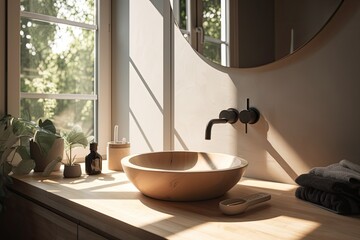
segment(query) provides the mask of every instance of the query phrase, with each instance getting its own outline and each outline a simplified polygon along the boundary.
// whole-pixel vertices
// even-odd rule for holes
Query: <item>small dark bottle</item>
[[[102,169],[102,157],[97,151],[97,143],[93,142],[95,143],[90,143],[90,152],[85,158],[85,169],[87,174],[89,175],[93,175],[100,174]]]

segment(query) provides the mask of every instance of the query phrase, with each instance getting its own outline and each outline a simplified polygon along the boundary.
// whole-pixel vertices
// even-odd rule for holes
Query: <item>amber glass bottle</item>
[[[85,158],[85,169],[87,174],[90,175],[100,174],[102,169],[102,157],[97,151],[97,143],[93,142],[95,143],[90,143],[90,152]]]

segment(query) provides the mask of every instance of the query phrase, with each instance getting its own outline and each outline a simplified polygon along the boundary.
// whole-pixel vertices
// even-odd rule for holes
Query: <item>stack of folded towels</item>
[[[348,160],[341,160],[340,162],[324,167],[316,167],[311,169],[309,173],[298,176],[295,181],[295,182],[301,186],[296,190],[295,195],[298,198],[318,205],[334,212],[345,215],[354,214],[360,214],[360,165],[357,164]]]

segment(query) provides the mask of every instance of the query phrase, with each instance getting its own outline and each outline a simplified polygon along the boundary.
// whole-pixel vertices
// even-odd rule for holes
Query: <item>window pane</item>
[[[47,118],[51,119],[54,123],[58,130],[62,131],[66,131],[70,130],[74,125],[78,125],[82,127],[83,131],[89,136],[94,136],[94,101],[90,100],[66,100],[44,99],[21,99],[21,117],[28,120],[36,121],[40,118]]]
[[[221,45],[216,43],[209,42],[205,42],[204,44],[203,53],[204,56],[216,63],[221,64]]]
[[[178,0],[178,2],[179,8],[177,13],[175,14],[177,19],[176,19],[178,23],[180,29],[182,29],[186,30],[187,28],[187,23],[186,25],[187,19],[187,13],[186,8],[187,10],[186,1],[187,0]]]
[[[45,0],[41,1],[37,0],[21,0],[20,6],[22,11],[26,11],[31,12],[42,14],[64,19],[91,24],[95,24],[95,13],[94,0]]]
[[[85,94],[94,94],[95,54],[94,50],[95,40],[95,31],[83,29],[82,28],[60,24],[53,24],[22,18],[20,35],[21,43],[21,91],[32,93],[62,93]]]
[[[221,39],[221,0],[203,0],[203,24],[204,32],[205,36],[209,36],[216,39]]]

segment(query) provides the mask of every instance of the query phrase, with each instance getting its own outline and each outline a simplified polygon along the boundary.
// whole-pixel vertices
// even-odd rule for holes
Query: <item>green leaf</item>
[[[34,170],[35,165],[35,161],[34,161],[31,159],[24,160],[23,158],[23,160],[19,162],[19,164],[15,167],[13,167],[13,173],[16,174],[28,174],[33,168]]]
[[[67,151],[66,150],[66,155],[68,159],[68,164],[71,165],[73,164],[75,156],[74,158],[72,155],[72,149],[76,147],[81,147],[85,148],[88,144],[88,139],[84,133],[83,134],[82,130],[80,126],[74,126],[71,130],[70,132],[66,132],[62,134],[63,139],[64,138]]]
[[[35,161],[31,159],[30,155],[26,147],[24,146],[18,146],[16,149],[16,154],[17,152],[20,156],[22,160],[18,163],[18,165],[13,167],[12,170],[14,174],[28,174],[35,166]]]
[[[49,151],[57,138],[59,138],[58,136],[48,132],[42,131],[37,131],[35,134],[34,138],[35,142],[37,142],[43,154],[46,155]]]
[[[56,134],[56,129],[52,121],[48,119],[47,119],[43,122],[40,118],[38,121],[38,126],[42,129],[51,133]]]
[[[87,138],[80,128],[76,127],[77,128],[74,128],[69,132],[63,135],[64,138],[66,143],[69,148],[79,147],[80,146],[85,147],[88,145],[88,141]]]
[[[11,122],[11,124],[13,128],[13,133],[17,136],[23,136],[32,137],[35,131],[36,126],[35,123],[19,118],[13,118]]]
[[[57,158],[54,160],[53,160],[47,165],[42,174],[44,176],[49,176],[50,174],[58,163],[61,162],[62,159],[59,157]]]
[[[18,146],[16,150],[16,152],[20,155],[21,159],[26,160],[27,160],[31,159],[30,155],[26,147],[24,146]]]
[[[13,135],[8,136],[7,139],[7,140],[4,145],[5,149],[10,148],[11,148],[16,144],[19,139],[18,137],[12,134]]]
[[[7,175],[10,173],[11,173],[13,167],[9,162],[5,161],[2,166],[4,168],[2,169],[4,174]]]
[[[3,151],[7,148],[8,148],[14,145],[18,139],[19,138],[15,136],[12,129],[12,126],[7,126],[9,127],[4,127],[0,128],[0,150]]]
[[[6,148],[2,155],[0,161],[1,159],[0,163],[4,163],[8,161],[9,160],[8,158],[10,154],[14,151],[15,147],[10,147],[12,148]]]

